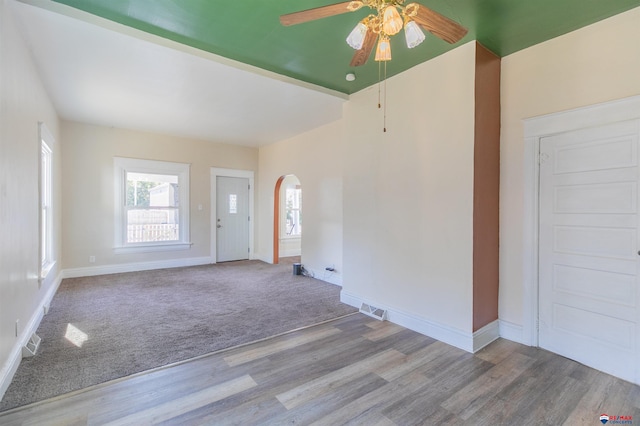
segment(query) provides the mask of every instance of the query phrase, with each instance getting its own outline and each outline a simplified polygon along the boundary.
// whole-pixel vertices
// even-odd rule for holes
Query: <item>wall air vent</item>
[[[22,357],[25,358],[35,356],[41,342],[41,338],[36,334],[34,333],[29,339],[27,343],[22,349]]]
[[[381,321],[387,320],[387,310],[380,308],[375,307],[366,303],[362,303],[359,312]]]

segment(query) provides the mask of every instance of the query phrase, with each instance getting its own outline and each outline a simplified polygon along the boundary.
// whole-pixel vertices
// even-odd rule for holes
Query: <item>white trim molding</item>
[[[92,276],[120,273],[152,270],[204,265],[214,263],[210,257],[200,257],[196,258],[173,259],[132,263],[115,264],[100,266],[86,267],[66,269],[62,271],[63,278],[72,278]]]
[[[119,157],[113,157],[114,173],[114,254],[142,253],[159,251],[191,249],[190,237],[190,164],[164,161]],[[164,241],[136,243],[128,243],[127,238],[127,224],[128,226],[126,201],[127,195],[127,173],[139,173],[159,175],[169,175],[177,177],[179,186],[177,206],[172,207],[178,211],[178,241]]]
[[[57,276],[47,292],[16,340],[7,360],[0,370],[0,400],[1,400],[12,381],[22,359],[22,348],[28,343],[30,338],[37,330],[41,322],[43,317],[48,311],[52,300],[58,289],[63,278],[63,274],[61,271]]]
[[[539,302],[538,297],[538,253],[539,243],[538,236],[539,214],[539,164],[540,140],[545,137],[557,134],[581,129],[601,126],[640,118],[640,95],[579,108],[531,118],[523,120],[524,128],[524,173],[523,192],[524,198],[523,231],[523,322],[520,343],[538,347],[538,331],[537,327]],[[506,326],[505,333],[516,332],[515,328]]]
[[[316,268],[312,266],[311,267],[306,264],[303,264],[304,268],[312,274],[314,278],[322,281],[342,287],[342,275],[336,272],[328,271],[322,268]]]
[[[475,353],[499,338],[500,337],[499,330],[499,320],[495,320],[481,328],[473,333],[472,338],[472,342],[473,348],[472,352]]]
[[[340,300],[344,303],[354,307],[359,308],[364,303],[375,306],[379,308],[387,311],[387,320],[391,322],[461,349],[471,353],[476,352],[495,340],[499,337],[498,328],[498,320],[492,322],[476,332],[466,331],[420,317],[414,314],[401,311],[373,301],[369,301],[354,294],[342,290]]]
[[[523,344],[527,344],[523,338],[523,326],[519,325],[503,320],[499,320],[499,333],[500,337],[508,340]]]
[[[54,153],[53,149],[56,145],[55,139],[50,131],[44,122],[38,123],[40,137],[39,144],[38,190],[39,208],[39,251],[41,270],[39,283],[41,283],[54,266],[56,262],[56,255],[53,245],[53,226],[55,205],[54,207],[53,192],[54,184],[53,179],[55,172],[53,169],[54,163]]]
[[[248,178],[250,187],[249,194],[249,259],[254,259],[254,226],[255,222],[254,207],[254,195],[255,191],[254,178],[254,171],[246,170],[219,168],[212,167],[210,172],[211,212],[211,254],[212,264],[217,262],[216,226],[217,204],[217,177],[227,177]]]

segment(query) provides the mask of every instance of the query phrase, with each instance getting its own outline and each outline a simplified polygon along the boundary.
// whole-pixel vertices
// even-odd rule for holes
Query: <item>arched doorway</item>
[[[278,264],[281,256],[299,256],[301,252],[302,224],[301,218],[302,210],[302,200],[301,185],[299,179],[294,175],[283,175],[277,180],[274,191],[273,263]]]

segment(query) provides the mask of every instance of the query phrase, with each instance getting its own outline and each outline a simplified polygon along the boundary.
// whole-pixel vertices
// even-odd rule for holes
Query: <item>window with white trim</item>
[[[284,226],[281,232],[283,238],[292,237],[300,237],[302,232],[302,216],[301,212],[302,200],[302,195],[301,186],[298,184],[291,184],[286,186],[284,194],[285,207]]]
[[[190,247],[189,238],[189,164],[114,157],[115,177],[115,200],[116,204],[115,221],[115,250],[122,253],[167,250],[186,249]]]
[[[53,226],[52,195],[52,150],[46,142],[43,136],[41,139],[40,162],[40,244],[41,276],[44,277],[54,262],[52,251]]]

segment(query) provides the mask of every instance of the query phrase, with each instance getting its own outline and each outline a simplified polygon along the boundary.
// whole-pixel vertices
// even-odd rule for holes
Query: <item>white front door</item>
[[[640,295],[638,280],[638,180],[638,146],[639,124],[637,120],[570,132],[540,139],[539,301],[539,346],[629,381],[636,382],[640,379],[640,351],[639,347]]]
[[[216,182],[216,262],[249,259],[249,250],[249,179],[245,178],[217,176]]]

